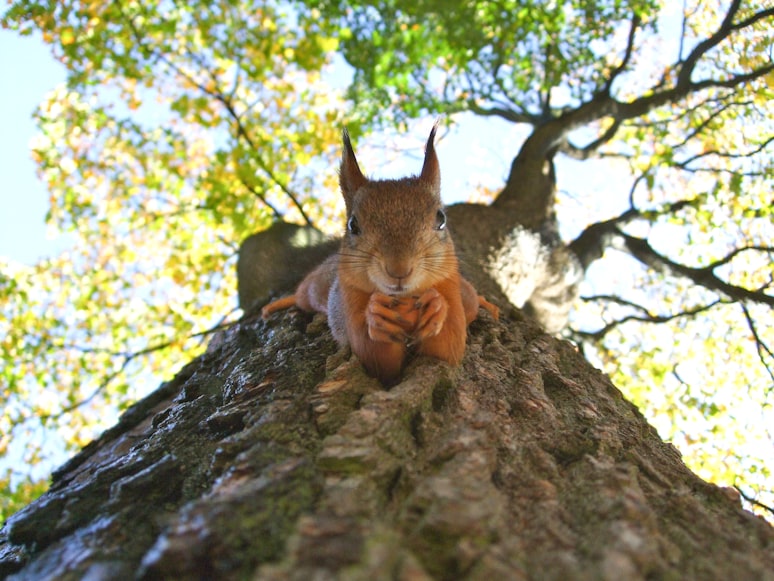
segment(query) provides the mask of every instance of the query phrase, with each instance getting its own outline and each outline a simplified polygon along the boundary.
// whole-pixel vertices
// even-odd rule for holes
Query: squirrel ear
[[[434,145],[434,140],[438,126],[438,120],[432,127],[426,146],[424,162],[420,176],[420,180],[425,182],[431,186],[432,190],[440,196],[440,169]]]
[[[348,131],[345,127],[342,134],[344,149],[341,162],[340,171],[340,186],[348,212],[351,206],[352,197],[357,190],[367,182],[367,178],[363,174],[360,169],[353,150]]]

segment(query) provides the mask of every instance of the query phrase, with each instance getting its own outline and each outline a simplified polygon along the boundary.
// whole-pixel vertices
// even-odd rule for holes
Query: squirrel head
[[[340,184],[346,207],[347,225],[340,252],[339,273],[341,281],[369,293],[377,290],[388,295],[405,296],[420,293],[456,272],[457,264],[453,243],[446,227],[446,216],[440,196],[440,169],[434,146],[437,125],[432,129],[426,145],[424,162],[419,175],[393,180],[370,180],[361,172],[347,131],[343,133],[344,148],[340,171]]]

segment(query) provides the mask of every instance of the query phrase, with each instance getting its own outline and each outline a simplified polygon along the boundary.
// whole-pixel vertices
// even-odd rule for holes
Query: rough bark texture
[[[249,318],[213,340],[207,353],[188,364],[176,378],[130,409],[115,426],[57,471],[50,492],[10,519],[0,535],[0,574],[15,579],[380,579],[564,579],[774,579],[774,530],[764,521],[743,510],[735,494],[702,481],[684,466],[675,448],[663,441],[602,373],[590,367],[571,345],[548,336],[513,310],[497,324],[485,315],[471,326],[467,355],[459,369],[431,360],[415,360],[400,384],[388,391],[364,374],[358,362],[338,351],[324,321],[292,310],[267,322]]]

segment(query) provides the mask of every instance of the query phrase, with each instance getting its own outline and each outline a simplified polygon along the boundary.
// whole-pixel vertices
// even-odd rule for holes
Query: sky
[[[35,165],[30,156],[29,142],[37,131],[31,115],[49,91],[65,79],[64,69],[55,59],[39,37],[21,37],[17,32],[0,29],[0,177],[0,256],[31,265],[42,256],[56,254],[59,245],[46,234],[45,215],[48,208],[48,193],[43,183],[37,178]]]

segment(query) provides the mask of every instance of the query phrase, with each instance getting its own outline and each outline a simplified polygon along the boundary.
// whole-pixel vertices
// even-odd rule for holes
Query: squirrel
[[[360,170],[347,130],[343,131],[343,152],[340,169],[340,186],[346,208],[346,230],[338,253],[329,257],[302,280],[294,294],[269,303],[261,310],[264,320],[278,310],[294,306],[303,310],[326,313],[333,336],[342,347],[349,346],[368,372],[386,385],[394,384],[400,377],[405,361],[412,350],[456,365],[460,363],[465,350],[467,325],[477,317],[479,307],[485,308],[497,320],[500,310],[477,293],[472,284],[462,277],[440,196],[440,169],[434,145],[437,123],[432,129],[426,144],[424,161],[420,175],[400,179],[370,180]]]

